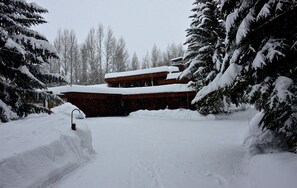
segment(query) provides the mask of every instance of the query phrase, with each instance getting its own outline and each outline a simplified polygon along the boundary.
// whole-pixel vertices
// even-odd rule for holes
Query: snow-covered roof
[[[175,92],[184,92],[195,91],[191,88],[187,86],[189,85],[185,84],[174,84],[158,86],[143,87],[125,88],[115,88],[109,87],[105,84],[100,84],[102,85],[97,85],[83,86],[79,85],[54,87],[48,89],[51,91],[55,94],[61,94],[69,92],[91,93],[104,94],[120,94],[124,95],[143,94],[164,93]]]
[[[172,61],[178,61],[183,59],[182,55],[181,57],[177,57],[170,60]]]
[[[174,66],[160,66],[162,67],[157,67],[145,69],[130,71],[122,72],[118,72],[105,74],[105,79],[113,78],[124,77],[140,75],[147,74],[157,73],[164,72],[168,72],[170,73],[175,72],[179,72],[179,68]]]

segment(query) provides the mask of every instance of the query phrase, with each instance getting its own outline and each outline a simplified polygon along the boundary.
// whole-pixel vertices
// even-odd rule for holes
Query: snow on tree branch
[[[192,101],[192,104],[194,104],[198,102],[204,98],[204,97],[213,92],[223,88],[232,84],[238,75],[242,70],[242,66],[232,63],[223,74],[221,73],[219,73],[216,77],[211,83],[206,86],[205,86],[200,90]]]
[[[238,28],[236,36],[236,44],[240,43],[244,37],[248,36],[247,35],[250,31],[250,27],[251,23],[255,20],[254,15],[254,10],[250,10],[249,14],[244,18]]]
[[[260,12],[258,14],[256,20],[259,21],[261,19],[265,19],[271,15],[271,7],[267,2],[262,8]]]
[[[272,63],[274,60],[278,60],[285,57],[285,54],[283,53],[289,46],[285,44],[285,42],[281,39],[269,39],[266,43],[262,48],[262,49],[258,51],[252,63],[253,68],[256,69],[262,68],[268,64],[268,63]]]
[[[274,105],[276,99],[279,103],[285,102],[288,98],[291,98],[293,94],[289,91],[289,89],[293,84],[294,83],[292,79],[289,78],[284,76],[281,76],[277,78],[277,79],[274,83],[274,95],[272,96],[270,102],[271,100],[270,108],[272,109]]]

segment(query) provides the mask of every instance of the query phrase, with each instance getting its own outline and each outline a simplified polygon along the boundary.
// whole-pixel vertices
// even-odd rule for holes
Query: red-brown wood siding
[[[110,87],[139,87],[147,85],[157,85],[158,81],[166,79],[167,75],[170,72],[158,72],[160,73],[155,73],[145,74],[130,76],[121,77],[111,78],[106,78],[105,81]]]
[[[67,99],[67,101],[75,105],[79,108],[85,113],[87,117],[118,116],[122,116],[129,115],[131,112],[143,109],[153,110],[166,109],[177,109],[181,108],[190,109],[195,109],[191,104],[192,99],[195,97],[196,92],[171,92],[165,93],[143,94],[126,95],[116,94],[102,94],[86,93],[70,92],[68,93],[64,93],[63,97]]]

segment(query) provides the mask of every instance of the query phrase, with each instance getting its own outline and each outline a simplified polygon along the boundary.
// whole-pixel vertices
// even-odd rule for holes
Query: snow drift
[[[171,119],[175,119],[194,120],[214,120],[215,118],[215,116],[211,114],[212,115],[204,116],[202,115],[196,111],[193,111],[185,109],[177,109],[175,110],[166,109],[162,110],[141,110],[134,112],[130,113],[129,117],[148,118],[152,118]]]
[[[264,112],[258,112],[253,118],[250,123],[249,128],[246,132],[243,142],[244,145],[247,149],[250,160],[249,165],[249,180],[251,188],[277,188],[281,187],[290,188],[295,188],[297,183],[296,177],[297,167],[297,155],[295,154],[286,152],[288,149],[285,139],[281,136],[276,134],[269,130],[263,130],[260,128],[258,126],[264,116]]]
[[[248,121],[252,119],[253,117],[257,112],[253,107],[248,106],[244,108],[240,108],[234,107],[231,109],[231,113],[210,114],[205,116],[196,111],[185,109],[179,109],[171,110],[173,109],[155,110],[141,110],[134,112],[130,113],[129,117],[144,118],[151,118],[170,119],[191,120],[248,120]]]
[[[58,107],[53,109],[54,114],[48,115],[46,114],[32,115],[22,120],[10,122],[5,124],[1,124],[0,129],[1,138],[0,139],[1,144],[0,151],[0,187],[45,187],[54,183],[84,163],[90,160],[93,153],[91,132],[87,126],[81,121],[77,127],[77,131],[70,130],[70,113],[76,107],[68,103]]]
[[[254,156],[251,160],[249,168],[249,175],[251,188],[278,188],[282,187],[287,188],[295,188],[297,183],[296,175],[297,169],[297,158],[296,154],[285,152],[282,153],[266,154]]]

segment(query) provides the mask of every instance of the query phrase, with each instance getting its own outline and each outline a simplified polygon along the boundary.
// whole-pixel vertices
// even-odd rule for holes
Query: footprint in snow
[[[210,177],[214,179],[215,179],[216,182],[220,185],[224,186],[228,184],[228,182],[226,178],[225,178],[221,175],[214,173],[210,172],[206,172],[208,173],[205,173],[205,175]]]

